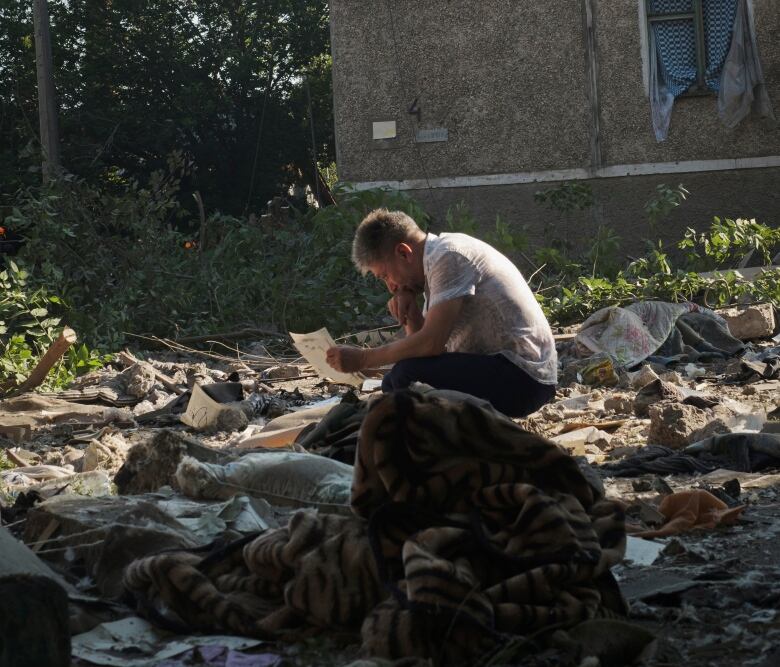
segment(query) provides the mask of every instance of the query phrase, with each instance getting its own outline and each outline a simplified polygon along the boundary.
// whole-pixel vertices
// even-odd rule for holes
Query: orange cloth
[[[698,528],[711,529],[720,524],[729,525],[734,524],[746,506],[740,506],[730,509],[723,501],[701,488],[674,493],[665,497],[659,506],[659,510],[666,519],[666,523],[659,529],[634,533],[638,537],[661,537],[674,535]]]

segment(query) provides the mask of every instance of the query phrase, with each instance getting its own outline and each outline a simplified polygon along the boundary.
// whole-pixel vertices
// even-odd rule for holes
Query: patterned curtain
[[[654,22],[652,26],[652,36],[655,44],[658,66],[664,83],[669,93],[676,97],[687,91],[697,80],[697,64],[694,19],[679,19]],[[702,0],[705,39],[706,67],[705,79],[708,89],[717,92],[719,88],[720,73],[731,43],[731,37],[738,0]],[[648,8],[651,14],[693,13],[693,0],[648,0]]]

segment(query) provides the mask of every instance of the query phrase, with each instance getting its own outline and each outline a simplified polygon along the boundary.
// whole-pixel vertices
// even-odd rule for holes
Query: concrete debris
[[[626,393],[616,393],[604,400],[604,408],[606,412],[623,415],[630,415],[633,411],[633,399],[631,395]]]
[[[589,453],[599,455],[603,454],[602,445],[604,450],[613,437],[608,433],[603,431],[593,426],[591,426],[550,437],[552,441],[568,450],[573,455],[580,455],[584,456]],[[586,445],[595,445],[597,450],[586,451]]]
[[[654,381],[659,379],[659,377],[648,364],[644,364],[638,371],[628,374],[630,385],[633,389],[637,390]]]
[[[650,427],[648,435],[649,443],[658,444],[673,448],[681,448],[695,441],[692,436],[701,432],[712,420],[711,414],[697,407],[676,402],[665,400],[649,406]]]
[[[769,338],[775,333],[776,323],[774,308],[771,304],[756,304],[744,307],[740,306],[718,310],[717,313],[726,320],[731,335],[741,340],[749,340]]]
[[[149,366],[135,363],[125,371],[126,379],[126,393],[137,398],[144,398],[154,387],[156,380],[153,370]]]
[[[124,352],[121,372],[110,367],[81,377],[59,396],[28,393],[0,402],[0,527],[0,563],[0,633],[9,632],[1,620],[7,585],[28,600],[30,613],[40,614],[49,636],[58,636],[51,617],[32,609],[39,594],[12,587],[38,577],[67,594],[75,664],[211,664],[200,647],[207,638],[162,634],[121,601],[123,571],[131,560],[170,549],[185,549],[201,558],[251,535],[286,525],[298,507],[317,508],[321,515],[350,515],[351,469],[358,440],[369,388],[353,393],[301,375],[299,366],[287,359],[259,372],[240,360],[207,364],[167,353],[142,360]],[[624,505],[629,535],[625,562],[612,569],[620,591],[631,603],[628,622],[644,630],[635,636],[620,622],[559,631],[546,647],[555,664],[595,664],[586,651],[612,656],[612,664],[626,664],[608,647],[591,648],[590,633],[615,632],[615,650],[640,651],[650,667],[672,664],[700,667],[771,663],[773,646],[780,640],[776,608],[780,595],[780,570],[771,555],[780,549],[780,469],[775,434],[780,432],[780,380],[776,374],[779,341],[760,340],[774,333],[774,313],[764,305],[722,312],[736,338],[754,341],[736,356],[673,353],[650,358],[628,371],[614,366],[605,354],[584,359],[563,354],[557,399],[519,422],[523,428],[554,442],[573,456],[591,487]],[[257,664],[325,664],[321,654],[301,663],[298,644],[259,654],[257,646],[220,637],[208,655],[234,655],[236,661],[263,657]],[[357,658],[355,645],[344,651],[335,647],[329,663],[350,664]],[[339,404],[352,420],[330,420]],[[58,664],[51,655],[35,664]],[[640,539],[637,535],[663,535],[665,539]],[[691,519],[689,511],[696,502],[700,513]]]
[[[205,446],[196,440],[173,430],[161,429],[150,438],[133,446],[129,451],[124,463],[115,476],[114,481],[120,494],[128,495],[155,491],[164,486],[175,486],[175,473],[183,457],[188,456],[200,461],[212,463],[226,463],[234,459],[233,456]]]
[[[657,378],[645,384],[644,384],[635,396],[633,403],[633,410],[637,417],[647,417],[651,406],[656,405],[661,401],[680,402],[684,401],[685,395],[678,386],[668,383]]]

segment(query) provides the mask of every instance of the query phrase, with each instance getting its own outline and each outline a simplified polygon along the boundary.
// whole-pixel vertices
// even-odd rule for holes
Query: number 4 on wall
[[[418,103],[419,99],[417,96],[412,103],[408,110],[408,114],[416,116],[418,124],[421,122],[421,110]]]

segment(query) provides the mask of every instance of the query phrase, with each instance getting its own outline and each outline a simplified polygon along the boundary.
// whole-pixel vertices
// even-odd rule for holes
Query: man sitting
[[[536,410],[554,397],[557,378],[557,356],[551,329],[531,290],[514,264],[491,246],[475,238],[459,233],[427,234],[404,212],[378,209],[369,214],[356,229],[351,259],[363,274],[370,272],[385,283],[392,296],[388,303],[389,312],[405,327],[406,337],[372,349],[336,345],[327,352],[328,363],[337,370],[349,372],[390,364],[396,364],[383,380],[382,389],[387,392],[404,388],[414,381],[420,381],[439,389],[452,389],[489,400],[496,409],[510,416],[524,416]],[[417,294],[424,294],[424,308],[419,309]]]

